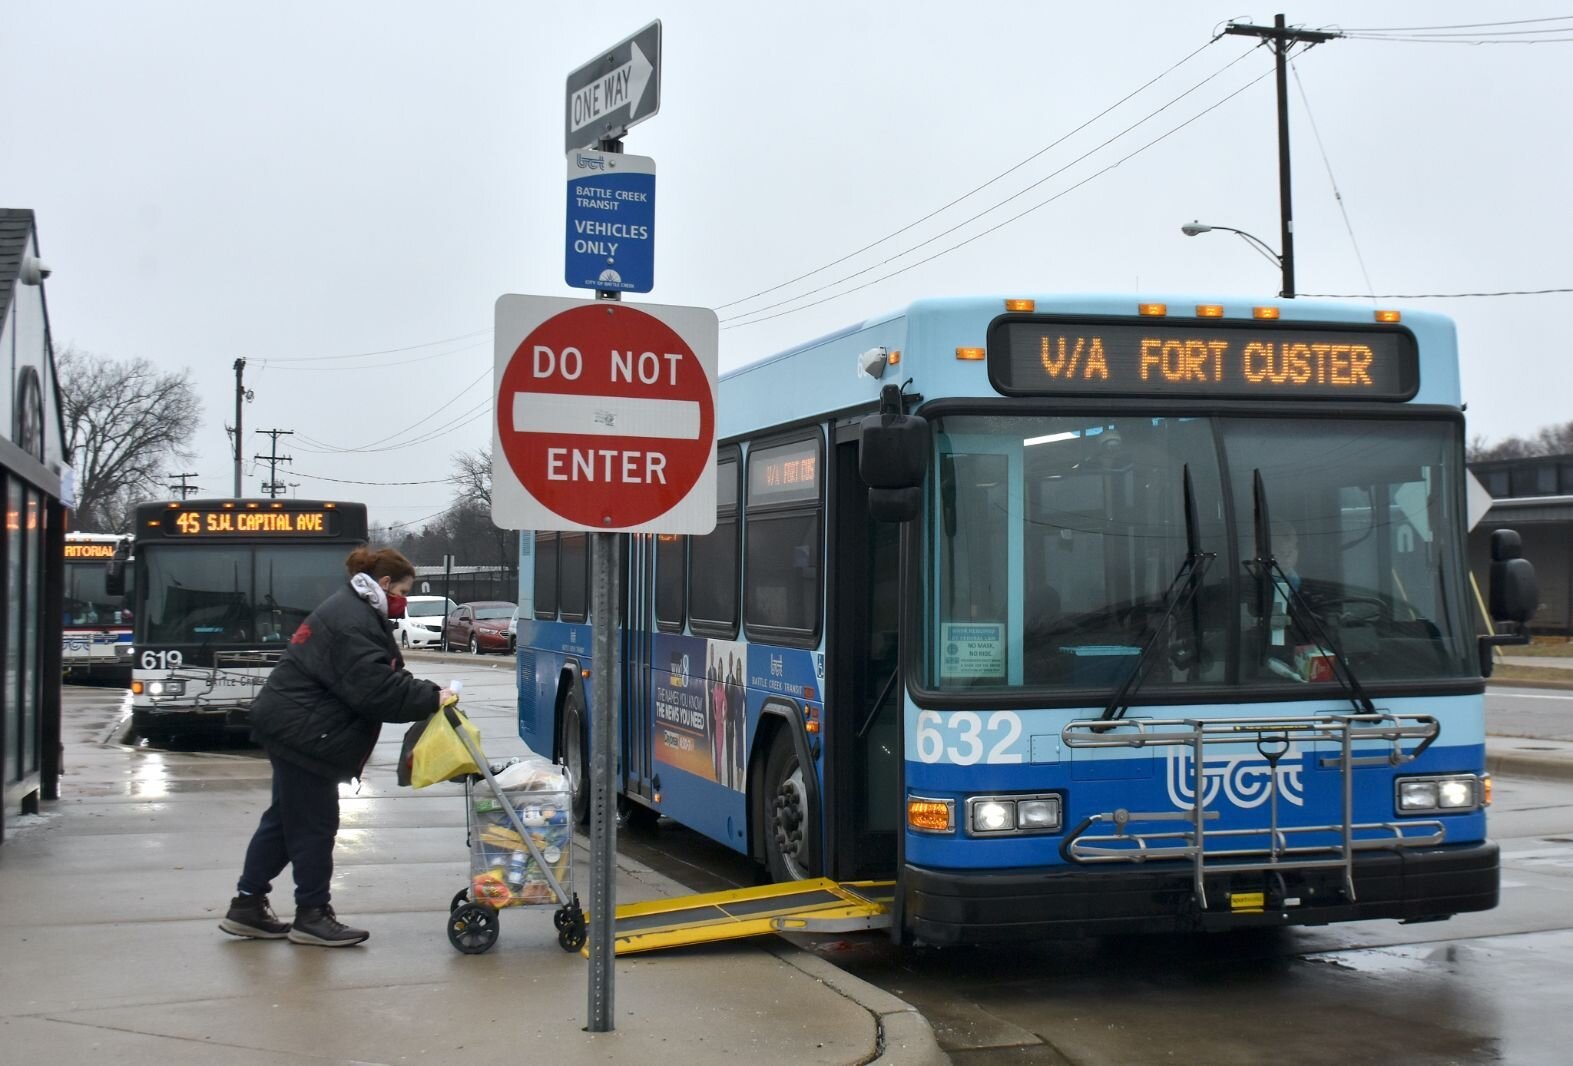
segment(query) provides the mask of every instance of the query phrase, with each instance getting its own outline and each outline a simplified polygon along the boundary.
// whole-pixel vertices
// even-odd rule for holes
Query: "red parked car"
[[[509,623],[516,605],[505,601],[477,601],[459,605],[447,618],[446,650],[467,648],[473,655],[488,652],[508,653],[512,651],[512,638],[509,633]]]

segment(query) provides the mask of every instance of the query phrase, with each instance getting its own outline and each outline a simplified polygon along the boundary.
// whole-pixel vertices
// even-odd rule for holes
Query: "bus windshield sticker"
[[[1413,397],[1420,383],[1415,338],[1404,328],[1349,328],[1222,321],[1200,323],[1163,320],[1003,318],[992,324],[987,338],[990,376],[1001,392],[1020,395],[1072,395],[1079,394],[1176,395],[1405,401]]]
[[[1004,625],[996,623],[943,623],[941,638],[943,652],[941,662],[941,674],[947,678],[1002,678],[1005,674],[1005,654]]]

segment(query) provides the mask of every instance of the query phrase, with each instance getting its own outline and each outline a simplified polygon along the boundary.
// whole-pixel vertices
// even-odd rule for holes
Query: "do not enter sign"
[[[709,309],[508,295],[497,301],[493,491],[493,520],[503,528],[706,534],[715,523],[715,400],[718,323]]]

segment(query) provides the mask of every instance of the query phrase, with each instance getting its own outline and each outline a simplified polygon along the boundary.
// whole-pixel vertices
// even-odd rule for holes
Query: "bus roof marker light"
[[[1224,309],[1222,305],[1210,304],[1198,304],[1195,309],[1196,316],[1200,318],[1222,318],[1224,314]]]
[[[1168,312],[1167,305],[1163,303],[1138,303],[1138,314],[1147,317],[1165,317]]]
[[[1374,320],[1380,323],[1399,323],[1402,319],[1402,313],[1397,310],[1379,310],[1374,310]]]
[[[1008,298],[1004,300],[1005,307],[1008,312],[1031,313],[1035,311],[1035,300],[1022,298]]]
[[[1274,306],[1257,306],[1252,309],[1253,318],[1259,320],[1276,320],[1280,318],[1280,309]]]
[[[956,359],[962,361],[981,361],[985,359],[986,353],[985,349],[981,347],[957,347],[955,350]]]

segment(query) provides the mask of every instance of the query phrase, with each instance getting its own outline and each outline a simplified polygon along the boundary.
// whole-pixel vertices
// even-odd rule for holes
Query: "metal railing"
[[[1070,862],[1089,864],[1181,859],[1190,861],[1195,900],[1202,910],[1207,910],[1205,878],[1208,873],[1340,869],[1347,900],[1354,902],[1353,863],[1355,852],[1433,846],[1444,842],[1445,825],[1436,819],[1357,823],[1353,821],[1354,768],[1373,766],[1397,766],[1413,761],[1437,739],[1440,725],[1433,716],[1378,713],[1238,719],[1169,719],[1075,720],[1064,727],[1061,737],[1068,748],[1181,748],[1190,751],[1194,781],[1190,809],[1138,813],[1122,808],[1088,816],[1068,834],[1060,852]],[[1210,830],[1220,813],[1206,808],[1205,769],[1207,749],[1252,744],[1268,765],[1268,825]],[[1336,743],[1337,755],[1318,758],[1318,765],[1340,771],[1341,820],[1327,824],[1280,826],[1278,809],[1282,785],[1279,764],[1295,742]],[[1182,823],[1184,828],[1141,831],[1147,823]],[[1375,741],[1383,753],[1355,755],[1356,744],[1369,753]],[[1333,836],[1333,842],[1305,842],[1311,835]],[[1112,826],[1112,831],[1093,832],[1101,826]]]

